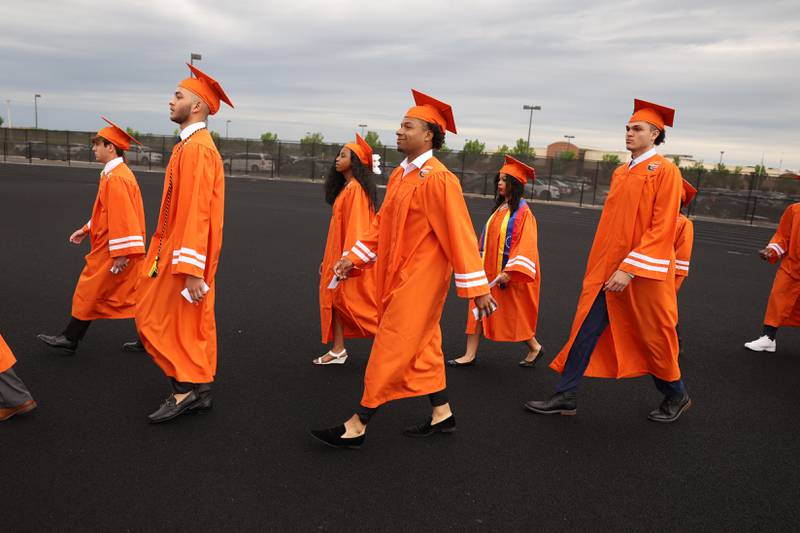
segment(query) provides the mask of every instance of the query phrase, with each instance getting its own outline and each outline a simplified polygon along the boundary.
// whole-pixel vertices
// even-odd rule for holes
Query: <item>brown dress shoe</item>
[[[37,404],[35,400],[31,399],[17,406],[12,407],[8,408],[0,408],[0,422],[7,420],[15,415],[24,414],[29,412],[37,408]]]

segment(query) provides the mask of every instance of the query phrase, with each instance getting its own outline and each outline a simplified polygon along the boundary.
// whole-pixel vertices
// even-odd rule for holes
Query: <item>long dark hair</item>
[[[505,196],[501,195],[496,192],[495,204],[492,209],[492,213],[498,209],[503,203],[507,202],[510,212],[513,214],[520,205],[520,201],[524,194],[524,185],[518,180],[507,174],[506,175],[506,187],[507,195]],[[500,173],[498,173],[495,178],[495,191],[500,180]]]
[[[373,208],[377,211],[377,190],[371,166],[364,165],[351,149],[351,168],[354,178],[366,193]],[[325,178],[325,200],[329,205],[333,205],[339,194],[345,186],[347,181],[344,175],[336,170],[335,161]]]

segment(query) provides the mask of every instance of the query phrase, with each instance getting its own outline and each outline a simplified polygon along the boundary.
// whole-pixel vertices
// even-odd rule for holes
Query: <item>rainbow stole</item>
[[[509,209],[503,210],[505,211],[500,230],[501,234],[504,235],[504,247],[498,248],[497,265],[497,272],[501,273],[508,261],[511,245],[518,237],[521,226],[516,225],[516,220],[519,213],[528,209],[526,201],[522,198],[517,209],[511,214]],[[497,209],[488,219],[481,234],[479,245],[481,257],[485,266],[486,264],[486,253],[485,241],[488,230],[495,216],[501,210]]]

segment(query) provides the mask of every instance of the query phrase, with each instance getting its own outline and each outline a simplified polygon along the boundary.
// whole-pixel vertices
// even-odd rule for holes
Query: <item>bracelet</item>
[[[623,272],[629,276],[631,280],[635,278],[636,277],[632,274],[624,271]]]

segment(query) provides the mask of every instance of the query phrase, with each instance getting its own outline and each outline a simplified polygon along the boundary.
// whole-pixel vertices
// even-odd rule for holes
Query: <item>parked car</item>
[[[30,158],[49,159],[54,159],[67,160],[66,150],[63,146],[59,145],[48,144],[42,141],[29,141],[15,145],[14,150],[15,155],[19,155]]]
[[[257,153],[232,153],[223,156],[224,167],[226,172],[239,172],[262,173],[272,172],[274,166],[271,154]]]
[[[67,148],[71,160],[76,161],[95,161],[94,153],[91,146],[89,145],[77,143],[70,143]]]
[[[529,183],[525,185],[525,196],[529,198],[533,197],[545,200],[559,200],[561,197],[561,193],[557,186],[553,185],[549,185],[545,182],[535,181],[533,184]]]
[[[129,150],[125,150],[125,156],[128,162],[128,163],[141,165],[160,164],[163,160],[163,154],[160,152],[143,145],[132,144]]]

